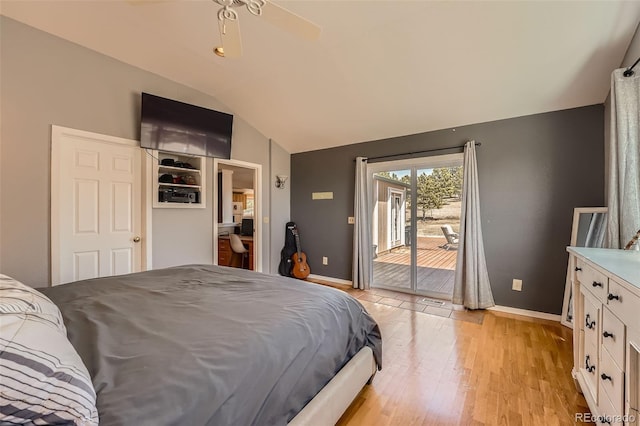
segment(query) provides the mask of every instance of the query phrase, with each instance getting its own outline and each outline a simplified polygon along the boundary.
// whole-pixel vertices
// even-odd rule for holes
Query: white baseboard
[[[555,314],[546,313],[542,312],[503,306],[496,305],[496,306],[487,309],[491,310],[530,317],[548,320],[560,322],[561,318],[561,315]]]
[[[333,283],[352,286],[352,282],[351,280],[347,280],[336,278],[318,275],[313,274],[309,274],[308,278],[321,280]]]

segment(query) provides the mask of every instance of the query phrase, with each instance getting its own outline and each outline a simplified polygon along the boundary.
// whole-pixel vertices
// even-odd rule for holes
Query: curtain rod
[[[398,154],[387,155],[383,156],[371,157],[367,158],[367,161],[372,160],[388,158],[403,156],[411,156],[411,155],[427,153],[447,150],[460,149],[464,149],[465,145],[453,147],[443,148],[439,148],[427,150],[411,152]],[[479,146],[482,144],[476,141],[475,146]]]
[[[634,75],[634,73],[633,68],[640,62],[640,58],[638,58],[633,65],[626,70],[624,71],[623,76],[625,77],[629,77],[633,75]]]

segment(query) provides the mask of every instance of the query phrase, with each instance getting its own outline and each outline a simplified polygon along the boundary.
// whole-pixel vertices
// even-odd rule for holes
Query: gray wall
[[[354,159],[357,155],[370,157],[461,145],[467,140],[474,139],[482,144],[477,151],[480,187],[482,220],[488,269],[496,304],[557,314],[561,311],[568,255],[565,250],[570,241],[573,207],[603,206],[603,105],[585,107],[473,125],[347,146],[291,155],[291,217],[298,225],[302,240],[302,245],[314,274],[351,280],[353,226],[347,224],[347,217],[353,215],[354,183]],[[317,191],[334,191],[334,200],[311,201],[311,193]],[[511,291],[513,278],[523,279],[523,292]],[[321,256],[329,256],[329,266],[322,266]]]
[[[271,173],[270,178],[267,184],[270,188],[271,192],[271,219],[270,264],[270,272],[274,274],[278,274],[278,267],[280,260],[280,252],[284,245],[285,234],[284,230],[290,216],[290,180],[285,182],[285,188],[279,189],[275,187],[276,175],[291,176],[290,163],[290,155],[285,151],[279,145],[272,141],[271,148]]]
[[[48,34],[2,16],[0,20],[0,84],[2,89],[0,105],[0,271],[34,286],[45,286],[49,281],[50,128],[52,124],[131,139],[139,139],[139,98],[142,91],[231,113],[228,108],[212,97],[195,90]],[[183,263],[201,262],[210,263],[212,259],[213,187],[209,184],[206,209],[153,209],[153,267],[160,267]],[[278,208],[270,209],[270,142],[237,114],[234,118],[232,158],[263,165],[263,214],[273,213],[272,223],[288,220],[288,200],[278,199]],[[263,226],[263,269],[269,272],[271,226]],[[279,148],[271,150],[278,163],[289,161],[289,153]],[[208,161],[208,181],[212,181],[212,161]]]

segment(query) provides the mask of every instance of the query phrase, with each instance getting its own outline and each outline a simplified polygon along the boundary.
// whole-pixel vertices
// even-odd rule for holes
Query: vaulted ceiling
[[[274,2],[322,26],[322,35],[316,43],[300,39],[269,24],[244,10],[239,11],[244,56],[236,59],[217,57],[211,50],[220,43],[217,22],[218,5],[210,0],[126,1],[23,1],[1,0],[1,13],[47,32],[212,95],[268,137],[273,139],[292,153],[550,111],[602,103],[608,94],[611,71],[619,66],[640,20],[640,2],[636,1],[337,1],[278,1]]]

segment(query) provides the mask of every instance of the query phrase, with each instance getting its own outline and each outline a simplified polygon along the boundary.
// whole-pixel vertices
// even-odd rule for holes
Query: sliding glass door
[[[447,299],[451,299],[457,251],[456,233],[459,229],[460,211],[460,194],[462,182],[462,154],[368,164],[372,221],[372,241],[374,253],[372,286],[382,288]]]

